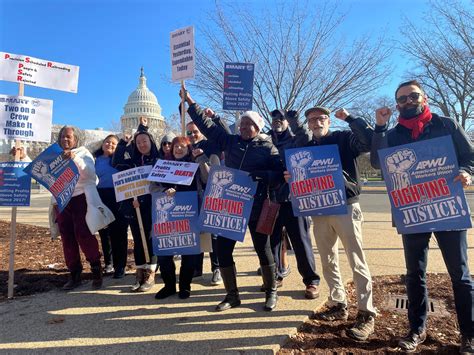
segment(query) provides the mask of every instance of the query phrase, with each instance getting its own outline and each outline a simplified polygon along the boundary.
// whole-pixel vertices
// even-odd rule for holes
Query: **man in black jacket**
[[[392,147],[443,136],[451,136],[452,138],[460,171],[454,181],[460,181],[465,188],[471,184],[471,175],[474,171],[474,149],[463,129],[456,121],[430,112],[427,98],[418,82],[414,80],[399,84],[395,94],[399,114],[398,123],[394,128],[387,130],[388,123],[392,111],[386,107],[376,110],[376,126],[372,145],[371,160],[372,166],[376,168],[380,167],[377,150],[383,148]],[[434,232],[452,282],[456,309],[461,336],[461,354],[474,354],[473,344],[474,328],[474,289],[468,265],[467,248],[467,230],[451,230]],[[426,338],[426,329],[428,294],[426,283],[426,276],[427,256],[432,232],[407,234],[402,235],[406,266],[406,282],[408,301],[408,318],[410,326],[409,334],[398,342],[403,351],[414,352],[419,344],[423,343]]]
[[[316,272],[316,268],[309,230],[309,221],[307,217],[295,217],[289,197],[289,185],[286,183],[274,190],[274,194],[273,199],[280,203],[279,215],[275,223],[274,230],[271,237],[272,251],[275,259],[275,263],[279,266],[281,261],[282,239],[282,228],[285,227],[295,253],[299,273],[303,277],[303,281],[306,286],[305,297],[309,299],[313,299],[319,297],[319,289],[320,277]],[[284,151],[298,146],[295,135],[289,129],[285,110],[277,110],[271,112],[272,122],[272,130],[268,131],[273,143],[276,146],[283,161],[285,156]],[[283,277],[277,267],[277,277],[282,278]]]
[[[338,239],[342,242],[353,273],[353,278],[356,288],[357,300],[359,309],[356,322],[353,326],[346,330],[346,335],[360,341],[366,340],[374,330],[374,322],[376,314],[372,298],[372,281],[370,273],[362,246],[362,227],[363,217],[358,201],[361,188],[357,157],[362,153],[370,151],[373,130],[363,119],[353,117],[344,109],[337,110],[335,117],[349,123],[350,130],[330,131],[330,110],[324,107],[313,107],[305,112],[310,131],[306,130],[299,122],[295,111],[289,111],[287,115],[291,128],[303,146],[337,145],[339,150],[344,178],[348,213],[340,215],[312,216],[314,227],[313,232],[320,255],[324,277],[330,289],[330,293],[327,310],[320,313],[320,318],[327,320],[346,320],[348,316],[346,294],[340,273],[338,255]],[[289,172],[284,173],[289,179]]]

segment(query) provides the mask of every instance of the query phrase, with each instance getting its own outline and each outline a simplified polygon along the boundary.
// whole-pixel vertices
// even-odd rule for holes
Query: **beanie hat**
[[[172,143],[173,139],[177,136],[172,132],[170,132],[164,136],[163,137],[161,140],[161,146],[164,143]]]
[[[256,112],[254,111],[245,111],[241,116],[240,118],[242,119],[245,117],[249,118],[258,128],[261,132],[265,125],[263,118]]]

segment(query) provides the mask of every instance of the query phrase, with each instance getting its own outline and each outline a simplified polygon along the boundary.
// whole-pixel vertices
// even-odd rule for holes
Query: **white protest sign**
[[[170,41],[172,72],[172,81],[179,81],[194,78],[195,66],[194,30],[194,29],[191,25],[190,27],[179,29],[171,33],[170,37]]]
[[[51,142],[52,112],[53,101],[23,96],[9,96],[0,94],[0,139],[17,139],[30,141]]]
[[[138,167],[119,172],[112,175],[115,192],[116,200],[118,202],[131,198],[151,193],[150,192],[150,182],[146,180],[153,166],[141,166],[143,167]]]
[[[172,184],[185,185],[190,186],[195,174],[200,164],[189,162],[178,161],[162,160],[158,160],[152,170],[147,180]]]
[[[79,71],[79,67],[71,65],[40,59],[22,55],[0,52],[0,80],[16,82],[23,82],[24,84],[69,92],[77,93]]]

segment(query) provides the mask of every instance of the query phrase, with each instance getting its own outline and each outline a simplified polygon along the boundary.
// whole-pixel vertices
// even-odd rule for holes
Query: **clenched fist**
[[[346,109],[342,108],[335,112],[335,117],[344,121],[345,121],[348,116],[349,116],[349,112]]]
[[[392,112],[390,108],[386,107],[381,107],[383,108],[379,108],[375,111],[376,117],[376,125],[381,126],[383,126],[387,124],[392,114]]]

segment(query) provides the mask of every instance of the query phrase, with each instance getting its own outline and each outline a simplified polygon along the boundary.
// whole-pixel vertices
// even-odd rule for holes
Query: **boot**
[[[92,289],[98,289],[102,287],[103,280],[102,269],[100,262],[97,264],[91,264],[92,278]]]
[[[265,301],[264,310],[269,311],[273,310],[276,306],[277,300],[277,289],[276,272],[276,268],[275,263],[271,265],[261,265],[263,282],[265,287]]]
[[[167,269],[162,267],[161,270],[161,276],[164,282],[164,287],[158,291],[155,295],[156,300],[157,299],[164,299],[175,294],[176,294],[176,276],[175,271],[174,269],[170,270],[165,270]]]
[[[225,289],[227,293],[223,301],[216,306],[216,311],[222,311],[239,306],[242,303],[239,297],[239,293],[237,288],[235,264],[228,267],[220,267],[220,271],[224,283]]]
[[[155,284],[155,271],[150,269],[151,268],[148,268],[144,269],[143,283],[141,285],[138,290],[140,292],[145,292],[150,290]]]
[[[69,278],[66,284],[65,283],[62,289],[66,291],[75,289],[76,288],[80,286],[82,282],[81,281],[81,270],[77,271],[72,271],[69,276]]]
[[[193,268],[183,268],[183,266],[182,265],[180,269],[179,282],[179,293],[178,295],[180,299],[186,299],[190,297],[191,291],[191,284],[193,277],[194,272]]]
[[[140,268],[137,268],[136,271],[136,280],[135,284],[131,287],[131,291],[133,292],[137,292],[141,285],[144,281],[143,279],[144,277],[144,269]]]

